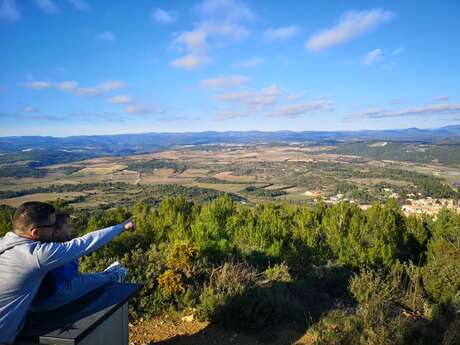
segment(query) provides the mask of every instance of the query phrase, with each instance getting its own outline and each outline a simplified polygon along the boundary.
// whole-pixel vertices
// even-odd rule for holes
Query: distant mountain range
[[[0,137],[0,152],[9,153],[27,150],[69,150],[94,151],[100,153],[121,155],[144,152],[171,147],[175,147],[183,145],[197,145],[235,143],[241,144],[293,142],[316,142],[320,143],[342,141],[375,140],[434,143],[460,143],[460,125],[455,125],[434,129],[424,129],[412,128],[393,130],[332,131],[275,131],[271,132],[253,131],[237,131],[217,132],[213,131],[176,133],[154,133],[84,136],[74,136],[61,138],[48,136],[28,136]]]

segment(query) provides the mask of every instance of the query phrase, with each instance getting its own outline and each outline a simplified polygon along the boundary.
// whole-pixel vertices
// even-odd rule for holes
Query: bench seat
[[[37,313],[29,313],[24,329],[18,336],[15,344],[20,345],[40,344],[91,345],[107,344],[120,345],[128,345],[128,300],[140,290],[143,285],[124,283],[110,283],[69,304],[51,312]]]

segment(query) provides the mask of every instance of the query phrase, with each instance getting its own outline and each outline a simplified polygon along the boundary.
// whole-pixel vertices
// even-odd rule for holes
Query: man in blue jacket
[[[53,236],[56,226],[56,213],[54,207],[48,204],[39,202],[28,202],[18,207],[13,218],[13,230],[0,239],[0,344],[11,344],[21,329],[27,312],[45,275],[52,270],[100,248],[121,233],[125,231],[133,231],[137,227],[130,219],[123,223],[90,233],[66,242],[53,242]],[[126,276],[127,270],[119,265],[115,265],[104,272],[78,275],[78,279],[73,279],[65,294],[59,295],[59,300],[49,307],[58,307],[82,296],[100,286],[112,281],[122,281]]]

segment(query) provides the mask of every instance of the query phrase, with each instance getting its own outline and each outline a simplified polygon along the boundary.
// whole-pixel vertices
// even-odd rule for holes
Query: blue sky
[[[460,123],[460,1],[450,1],[268,1],[206,0],[200,1],[108,0],[0,0],[0,135],[66,135],[175,131],[238,130],[343,130],[441,127]]]

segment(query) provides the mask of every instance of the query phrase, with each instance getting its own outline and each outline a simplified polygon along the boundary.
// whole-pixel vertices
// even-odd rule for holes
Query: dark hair
[[[57,213],[56,216],[56,226],[59,228],[66,224],[70,223],[70,215],[66,213]]]
[[[17,208],[14,214],[13,219],[13,227],[14,231],[19,232],[24,232],[30,230],[33,226],[37,226],[48,225],[49,219],[56,212],[54,207],[49,204],[41,202],[32,201],[24,203]]]

